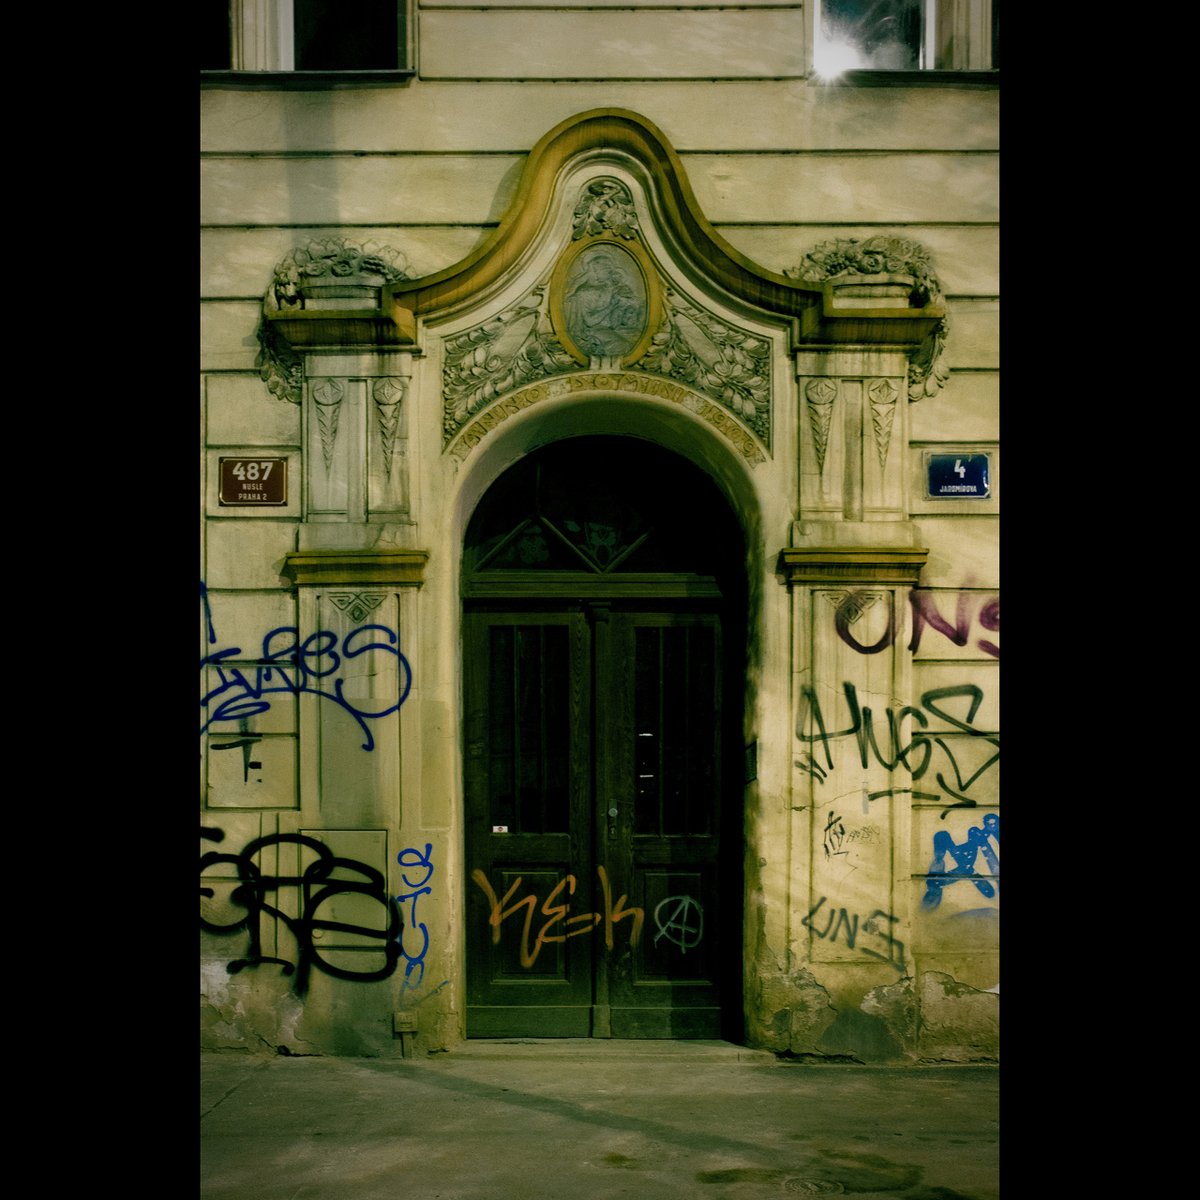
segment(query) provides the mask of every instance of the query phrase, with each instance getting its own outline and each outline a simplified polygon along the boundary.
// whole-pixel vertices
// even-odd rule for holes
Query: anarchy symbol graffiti
[[[654,939],[655,946],[663,936],[670,942],[680,947],[682,953],[698,945],[703,933],[703,913],[700,904],[689,896],[672,896],[661,901],[654,910],[654,919],[658,929]],[[665,920],[662,914],[669,907]],[[693,911],[695,923],[690,923]]]

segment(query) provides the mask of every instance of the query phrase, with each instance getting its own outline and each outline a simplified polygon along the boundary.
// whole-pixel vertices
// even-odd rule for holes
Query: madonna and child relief
[[[631,256],[613,245],[599,245],[587,249],[577,256],[568,270],[563,291],[563,314],[567,333],[579,349],[590,356],[605,358],[628,355],[640,341],[645,330],[648,308],[646,286],[639,267]]]

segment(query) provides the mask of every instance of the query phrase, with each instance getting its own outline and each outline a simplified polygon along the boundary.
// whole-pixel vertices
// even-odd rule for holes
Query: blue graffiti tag
[[[975,873],[976,858],[981,852],[987,865],[994,874],[998,874],[999,815],[994,813],[984,814],[982,826],[971,826],[963,843],[957,845],[948,831],[940,830],[933,835],[934,857],[929,869],[925,894],[922,900],[923,908],[934,909],[940,905],[944,888],[957,879],[968,878],[985,897],[992,898],[996,893],[993,883]],[[945,863],[948,854],[957,865],[947,871]]]
[[[218,650],[201,658],[200,668],[213,667],[218,681],[201,699],[201,710],[208,710],[200,731],[202,735],[218,722],[238,722],[243,733],[246,719],[270,710],[272,694],[311,694],[333,701],[354,719],[367,739],[361,747],[368,752],[374,749],[375,741],[366,721],[382,719],[398,711],[411,691],[413,670],[400,650],[398,633],[383,625],[373,624],[354,628],[341,639],[331,630],[317,630],[301,642],[297,626],[282,626],[271,630],[262,638],[261,654],[248,665],[234,666],[229,660],[245,659],[239,646]],[[363,710],[344,696],[345,680],[336,676],[345,662],[375,652],[395,658],[400,683],[395,701],[378,711]],[[208,603],[207,590],[201,585],[210,645],[217,641]]]
[[[416,916],[417,902],[420,896],[431,894],[432,888],[429,882],[435,872],[432,862],[432,843],[426,843],[423,853],[415,847],[408,847],[397,854],[397,862],[402,867],[401,879],[408,891],[393,898],[403,914],[403,904],[411,904],[404,930],[417,929],[421,936],[421,946],[414,955],[403,942],[403,929],[400,940],[400,953],[406,964],[401,989],[401,997],[407,991],[415,990],[423,982],[425,970],[425,957],[430,945],[429,930],[424,922],[418,922]],[[417,878],[410,878],[409,870],[415,873],[424,872]]]

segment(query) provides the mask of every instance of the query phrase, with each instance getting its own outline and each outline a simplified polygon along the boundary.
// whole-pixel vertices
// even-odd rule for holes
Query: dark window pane
[[[661,726],[660,630],[641,628],[635,631],[635,720],[634,724],[635,804],[635,833],[655,835],[661,832],[660,796],[662,731]]]
[[[704,835],[711,834],[719,771],[716,680],[716,640],[712,628],[694,626],[637,629],[635,637],[635,832],[650,835]]]
[[[543,660],[544,752],[542,790],[542,832],[566,832],[568,827],[569,771],[569,749],[571,706],[568,632],[565,627],[546,627],[544,631],[544,656]]]
[[[365,70],[396,69],[401,65],[399,57],[400,26],[399,22],[400,0],[295,0],[294,18],[295,38],[295,67],[299,70]]]
[[[698,574],[715,573],[725,546],[738,544],[743,536],[727,505],[710,480],[689,463],[635,439],[596,437],[570,440],[531,452],[496,482],[470,520],[464,565],[469,579],[473,572],[487,570],[575,570],[584,573],[679,571]],[[721,581],[723,587],[741,587],[741,575]]]
[[[516,811],[513,775],[515,735],[513,696],[513,653],[514,631],[507,627],[493,627],[490,631],[488,729],[489,756],[488,761],[492,825],[507,826],[510,832],[516,832]]]
[[[694,700],[690,693],[687,669],[686,630],[672,628],[663,630],[662,704],[663,720],[663,769],[662,788],[663,834],[684,834],[687,830],[686,764],[689,751],[689,711]]]
[[[826,43],[853,48],[858,60],[842,64],[864,69],[893,70],[912,70],[920,67],[921,33],[922,28],[920,0],[823,0],[821,12],[821,34]]]
[[[569,644],[566,626],[496,626],[491,629],[488,729],[489,777],[493,824],[506,826],[509,833],[566,832],[568,823],[569,797],[569,749],[571,712]]]

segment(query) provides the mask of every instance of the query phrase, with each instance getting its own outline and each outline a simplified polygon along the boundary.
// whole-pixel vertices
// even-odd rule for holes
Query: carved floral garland
[[[877,235],[868,239],[838,239],[822,243],[807,252],[798,267],[783,270],[785,276],[813,283],[848,275],[901,274],[913,279],[911,303],[922,307],[940,298],[941,294],[939,282],[933,272],[928,252],[916,242],[891,235]],[[913,401],[936,394],[949,376],[944,357],[948,320],[944,318],[910,358],[908,373],[909,399]]]
[[[324,278],[347,279],[362,278],[365,284],[380,280],[384,285],[411,278],[403,254],[389,247],[374,243],[357,246],[337,236],[310,241],[292,249],[276,267],[263,306],[277,311],[304,306],[303,287],[306,282]],[[257,335],[260,348],[255,364],[273,396],[298,405],[303,395],[303,362],[271,327],[269,322],[261,320]]]

